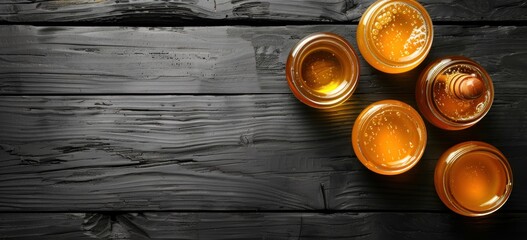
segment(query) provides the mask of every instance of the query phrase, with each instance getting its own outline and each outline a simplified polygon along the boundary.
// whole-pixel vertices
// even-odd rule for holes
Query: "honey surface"
[[[363,153],[367,159],[381,166],[388,167],[399,167],[403,165],[416,155],[417,150],[420,138],[419,133],[416,129],[416,123],[407,113],[397,110],[385,110],[372,117],[366,124],[361,133],[361,141],[359,144]]]
[[[370,35],[373,44],[380,55],[389,60],[399,62],[409,61],[417,55],[425,47],[426,43],[427,29],[425,21],[420,13],[414,8],[406,4],[398,3],[394,3],[382,8],[376,16],[375,16]]]
[[[494,206],[506,190],[506,173],[496,157],[485,152],[477,152],[467,153],[455,161],[451,168],[450,173],[449,184],[452,195],[458,203],[468,209],[475,211],[484,211]]]
[[[490,97],[488,92],[486,92],[479,97],[471,100],[457,98],[454,94],[450,92],[446,83],[441,81],[435,81],[433,88],[433,97],[437,108],[444,116],[453,121],[468,121],[479,117],[486,107],[490,102]],[[481,79],[482,77],[473,70],[471,66],[462,64],[458,64],[445,70],[442,74],[447,75],[458,73],[470,74]]]
[[[324,94],[329,94],[340,86],[344,78],[344,71],[338,55],[332,52],[325,50],[315,50],[304,57],[302,61],[302,67],[301,71],[302,75],[302,79],[307,87],[312,90]]]

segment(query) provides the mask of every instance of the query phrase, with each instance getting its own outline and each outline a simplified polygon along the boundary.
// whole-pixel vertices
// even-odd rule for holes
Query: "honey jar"
[[[341,104],[351,97],[357,86],[359,74],[359,61],[357,56],[351,45],[342,37],[332,33],[323,32],[309,35],[298,42],[291,50],[286,65],[286,77],[290,88],[297,99],[309,106],[322,109],[335,107]]]
[[[453,211],[459,214],[473,217],[487,215],[494,212],[504,205],[511,193],[513,180],[511,168],[506,158],[498,149],[491,145],[483,142],[473,141],[458,144],[452,147],[442,154],[435,168],[434,183],[437,193],[444,204]]]
[[[388,73],[400,73],[408,71],[419,65],[426,57],[431,47],[433,39],[433,29],[432,22],[425,8],[421,6],[418,2],[411,0],[378,0],[369,7],[362,16],[358,25],[357,32],[357,42],[360,53],[370,65],[379,70]]]
[[[393,175],[402,173],[413,167],[423,155],[427,139],[427,134],[424,122],[416,110],[409,105],[400,101],[394,100],[383,100],[374,103],[365,108],[359,115],[354,124],[352,132],[352,144],[355,154],[365,167],[377,173],[385,175]]]
[[[419,109],[426,119],[437,127],[448,130],[458,130],[467,128],[475,124],[485,116],[489,110],[492,104],[494,96],[493,84],[490,77],[483,67],[472,60],[468,58],[460,56],[452,56],[440,58],[430,64],[421,74],[417,82],[416,89],[416,99]]]

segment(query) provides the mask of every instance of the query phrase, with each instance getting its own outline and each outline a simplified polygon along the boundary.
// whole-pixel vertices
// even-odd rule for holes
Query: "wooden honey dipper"
[[[445,83],[448,87],[451,93],[460,99],[466,100],[470,100],[475,99],[481,96],[485,92],[486,88],[484,82],[480,79],[471,75],[463,73],[454,73],[456,74],[447,75],[443,74],[438,76],[437,80]]]

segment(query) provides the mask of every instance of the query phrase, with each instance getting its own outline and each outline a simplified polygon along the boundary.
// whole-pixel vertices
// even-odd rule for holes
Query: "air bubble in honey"
[[[360,51],[368,63],[379,70],[390,73],[398,73],[407,71],[412,69],[424,60],[430,49],[433,36],[432,22],[425,9],[415,1],[407,0],[401,0],[399,1],[378,1],[372,4],[366,11],[360,21],[357,32],[357,41]]]
[[[492,81],[484,69],[477,63],[467,58],[459,56],[452,56],[438,59],[425,68],[418,80],[416,88],[416,98],[419,107],[425,118],[438,127],[449,130],[460,130],[471,126],[481,120],[489,110],[492,104],[494,94]]]
[[[394,100],[384,100],[372,104],[361,112],[354,125],[352,135],[352,144],[355,152],[360,161],[368,168],[377,173],[389,175],[398,174],[406,171],[415,165],[423,154],[426,143],[426,129],[424,123],[418,113],[410,106],[402,102]]]

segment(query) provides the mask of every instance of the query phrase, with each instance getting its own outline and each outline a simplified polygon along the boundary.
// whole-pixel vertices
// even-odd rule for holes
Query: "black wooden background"
[[[384,74],[372,68],[361,58],[361,76],[357,91],[343,106],[330,110],[317,110],[303,105],[292,96],[285,80],[284,63],[291,47],[300,39],[313,32],[327,31],[343,35],[356,49],[355,30],[360,16],[373,1],[329,0],[180,0],[0,0],[0,239],[385,239],[466,239],[503,237],[524,239],[527,232],[527,56],[527,1],[421,0],[434,22],[435,36],[431,51],[425,62],[413,71],[398,75]],[[356,117],[367,105],[381,99],[399,99],[416,107],[414,95],[416,77],[426,64],[444,55],[463,55],[478,61],[491,74],[495,88],[494,106],[482,121],[468,130],[451,132],[438,129],[427,123],[428,143],[422,160],[409,172],[395,176],[380,176],[361,166],[350,145],[351,129]],[[433,183],[433,171],[439,155],[452,145],[469,140],[480,140],[496,145],[508,158],[514,172],[514,187],[510,199],[502,209],[487,217],[469,218],[456,215],[445,207],[436,195]]]

